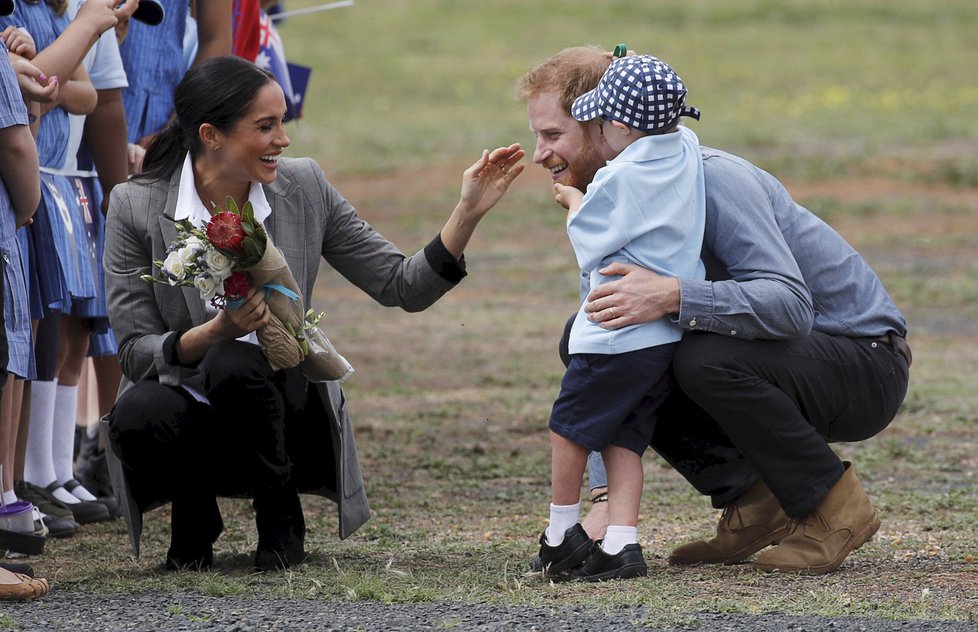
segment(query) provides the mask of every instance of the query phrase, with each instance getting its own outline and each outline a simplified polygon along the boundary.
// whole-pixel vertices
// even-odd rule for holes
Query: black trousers
[[[801,517],[813,510],[845,471],[842,463],[828,443],[862,441],[879,433],[893,420],[906,394],[909,377],[908,361],[892,345],[868,339],[854,339],[814,332],[805,338],[785,341],[744,340],[716,334],[687,333],[677,347],[672,362],[677,385],[659,411],[651,446],[702,494],[711,496],[714,507],[721,508],[745,492],[759,479],[764,481],[790,517]],[[570,320],[560,350],[565,353]]]
[[[154,379],[143,380],[130,387],[117,401],[111,415],[108,436],[125,469],[134,497],[142,510],[190,494],[196,497],[212,498],[218,495],[253,496],[291,486],[292,468],[288,448],[288,428],[307,412],[307,382],[297,368],[273,372],[258,346],[231,340],[212,347],[198,365],[203,377],[203,390],[210,404],[200,402],[182,388],[163,385]]]
[[[737,497],[761,478],[791,517],[801,517],[812,511],[843,474],[843,465],[828,443],[862,441],[879,433],[893,420],[906,394],[909,377],[907,359],[889,344],[867,339],[854,339],[814,332],[804,339],[786,341],[742,340],[715,334],[686,334],[674,357],[674,373],[683,395],[691,401],[677,401],[672,415],[661,414],[651,445],[701,492],[710,495],[718,509]],[[690,406],[694,400],[701,412]]]

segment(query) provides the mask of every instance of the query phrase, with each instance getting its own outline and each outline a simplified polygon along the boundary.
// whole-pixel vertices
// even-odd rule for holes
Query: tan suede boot
[[[846,469],[842,478],[833,486],[814,511],[803,518],[795,521],[795,528],[778,545],[758,555],[753,565],[755,569],[763,571],[779,571],[818,574],[828,573],[836,569],[851,552],[869,540],[880,527],[880,519],[856,476],[854,466],[845,462]]]
[[[789,533],[791,521],[781,508],[777,500],[763,482],[758,481],[753,487],[725,507],[716,530],[717,535],[709,541],[701,540],[682,545],[672,552],[668,560],[673,565],[713,564],[734,564],[740,562],[761,549],[778,542]]]

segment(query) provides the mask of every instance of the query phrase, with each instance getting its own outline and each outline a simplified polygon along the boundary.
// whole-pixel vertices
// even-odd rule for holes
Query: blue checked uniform
[[[68,201],[72,193],[71,184],[62,176],[42,173],[42,200],[30,229],[31,239],[20,242],[33,248],[34,275],[29,280],[30,285],[36,285],[43,306],[51,310],[67,312],[71,310],[73,300],[95,297],[94,271],[90,257],[83,256],[88,250],[81,215]],[[39,51],[52,44],[69,23],[68,15],[57,16],[44,2],[34,5],[21,1],[10,16],[0,19],[0,29],[10,25],[23,27],[31,34]],[[37,138],[38,152],[42,169],[59,169],[66,163],[69,130],[68,115],[63,108],[54,108],[42,117]]]
[[[165,126],[174,106],[174,91],[187,69],[183,54],[183,44],[188,6],[187,0],[161,0],[165,10],[164,22],[156,26],[149,26],[135,20],[130,20],[129,33],[119,49],[130,85],[122,91],[127,121],[129,142],[135,143],[144,136],[158,131]]]
[[[16,233],[15,213],[5,186],[0,180],[0,258],[2,258],[4,331],[7,344],[7,371],[25,379],[33,379],[35,373],[33,346],[31,334],[29,304],[20,246]],[[27,113],[14,72],[5,55],[0,62],[0,129],[18,125],[28,125]]]

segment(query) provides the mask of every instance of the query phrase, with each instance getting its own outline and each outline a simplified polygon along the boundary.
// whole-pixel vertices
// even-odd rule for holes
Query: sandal
[[[49,585],[46,579],[33,578],[24,574],[12,572],[0,567],[0,600],[12,600],[23,601],[41,598],[49,591]]]

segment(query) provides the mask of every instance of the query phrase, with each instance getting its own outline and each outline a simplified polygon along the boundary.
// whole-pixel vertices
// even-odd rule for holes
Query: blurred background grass
[[[767,167],[778,166],[778,171],[833,174],[905,154],[927,155],[943,164],[903,164],[909,174],[978,183],[978,85],[974,69],[978,53],[978,4],[970,0],[902,0],[899,4],[886,0],[685,0],[579,2],[566,0],[358,0],[354,6],[287,20],[280,28],[289,57],[314,68],[305,117],[293,136],[296,152],[318,157],[330,170],[368,173],[470,156],[475,148],[519,141],[531,146],[523,105],[513,99],[513,81],[533,64],[564,47],[592,43],[608,49],[623,41],[636,51],[655,54],[673,65],[689,86],[691,103],[703,109],[703,120],[693,124],[704,144],[747,153]],[[287,0],[287,9],[316,5],[314,0]],[[952,151],[963,143],[972,151]]]

